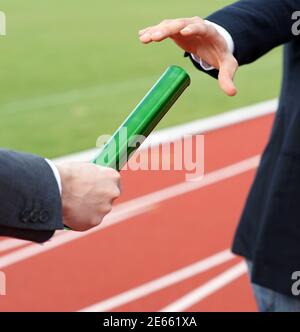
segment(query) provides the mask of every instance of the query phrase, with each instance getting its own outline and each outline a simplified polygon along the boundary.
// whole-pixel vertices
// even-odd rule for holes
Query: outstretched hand
[[[238,68],[238,63],[237,61],[230,51],[224,38],[212,25],[208,24],[198,17],[194,17],[192,18],[188,18],[168,20],[164,20],[160,24],[146,28],[140,31],[139,34],[140,41],[145,44],[153,42],[160,42],[168,38],[170,38],[181,48],[185,51],[195,55],[219,70],[219,76],[218,78],[220,87],[227,95],[232,96],[236,95],[237,91],[233,81],[235,73]]]

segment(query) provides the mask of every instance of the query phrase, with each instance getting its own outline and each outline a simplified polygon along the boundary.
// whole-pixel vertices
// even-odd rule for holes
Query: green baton
[[[136,107],[114,134],[107,142],[92,162],[99,165],[113,168],[117,170],[121,170],[135,150],[141,145],[141,139],[145,138],[149,135],[164,116],[184,91],[190,84],[190,78],[186,71],[177,66],[170,66],[164,73],[143,99]],[[138,136],[138,144],[135,144],[135,142]]]
[[[141,143],[140,137],[146,138],[152,131],[184,91],[190,84],[190,77],[183,69],[177,66],[170,66],[164,73],[148,93],[127,118],[106,144],[103,147],[92,162],[98,165],[115,168],[117,170],[121,170],[132,154],[139,146],[134,142],[136,137],[139,137],[139,143]],[[65,230],[71,230],[66,225]]]

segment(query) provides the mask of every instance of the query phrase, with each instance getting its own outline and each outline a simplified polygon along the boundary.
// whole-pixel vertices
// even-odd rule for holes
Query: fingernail
[[[145,29],[139,31],[139,35],[145,34],[143,33],[147,30]]]
[[[141,40],[146,41],[150,40],[151,38],[150,34],[148,33],[146,33],[140,36]]]

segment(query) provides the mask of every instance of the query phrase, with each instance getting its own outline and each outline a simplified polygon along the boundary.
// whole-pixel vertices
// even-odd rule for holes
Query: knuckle
[[[220,33],[216,30],[216,28],[210,25],[206,25],[208,33],[212,36],[215,37],[219,37],[219,36],[221,37]]]
[[[203,22],[203,19],[198,16],[194,16],[192,19],[197,22],[200,23],[198,22]]]
[[[121,192],[119,188],[116,188],[113,193],[113,198],[118,198],[120,196]]]
[[[98,216],[92,219],[91,220],[91,226],[94,227],[99,226],[101,223],[103,218]]]
[[[101,189],[96,192],[95,193],[95,200],[101,207],[101,203],[102,204],[108,200],[109,200],[109,196],[110,194],[108,190],[105,190]]]
[[[107,171],[109,175],[112,179],[120,179],[120,173],[114,169],[110,168],[112,169],[108,169],[108,171]]]
[[[232,57],[232,62],[234,66],[238,67],[239,65],[239,64],[236,58],[234,57]]]
[[[198,31],[199,29],[199,25],[194,23],[190,24],[187,26],[187,27],[193,31],[194,32]]]
[[[101,217],[98,216],[96,221],[97,225],[100,225],[102,222],[104,217],[103,216]]]
[[[201,31],[202,36],[205,37],[209,37],[209,35],[212,36],[213,32],[211,31],[211,27],[210,27],[207,25],[203,25],[199,24],[198,27],[199,31]]]
[[[233,68],[237,68],[239,66],[238,62],[234,56],[230,55],[225,58],[225,59],[227,63],[225,63],[229,66]]]
[[[178,19],[177,22],[179,25],[185,25],[186,24],[186,20],[182,18],[180,19]]]
[[[203,34],[203,32],[204,32],[206,28],[205,25],[201,24],[203,23],[197,22],[199,23],[194,23],[189,26],[196,32]]]
[[[87,225],[87,229],[90,229],[99,225],[101,221],[101,220],[98,216],[96,217],[90,217],[90,219],[88,221]]]
[[[119,180],[121,179],[121,176],[119,172],[115,171],[114,170],[113,175],[114,179]]]
[[[105,215],[111,212],[112,210],[112,205],[110,204],[106,204],[108,205],[103,206],[101,210],[101,212]]]
[[[111,200],[119,197],[121,193],[119,187],[117,186],[112,186],[111,188],[104,191],[99,192],[99,196],[101,196],[102,201],[107,202],[107,201],[110,202]]]

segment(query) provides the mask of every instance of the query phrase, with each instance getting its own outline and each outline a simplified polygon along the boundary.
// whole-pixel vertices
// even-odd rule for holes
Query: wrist
[[[56,165],[58,171],[60,175],[62,187],[61,196],[62,207],[64,219],[64,223],[65,229],[71,230],[71,226],[69,225],[68,218],[65,218],[65,216],[69,215],[69,211],[71,210],[70,200],[68,198],[68,190],[66,190],[66,189],[72,178],[70,167],[66,164],[62,164],[60,165]]]
[[[227,45],[228,50],[232,55],[234,52],[235,47],[233,39],[231,35],[226,29],[219,25],[215,23],[208,20],[205,20],[204,23],[212,26],[216,29],[220,36],[222,36],[225,41]]]

